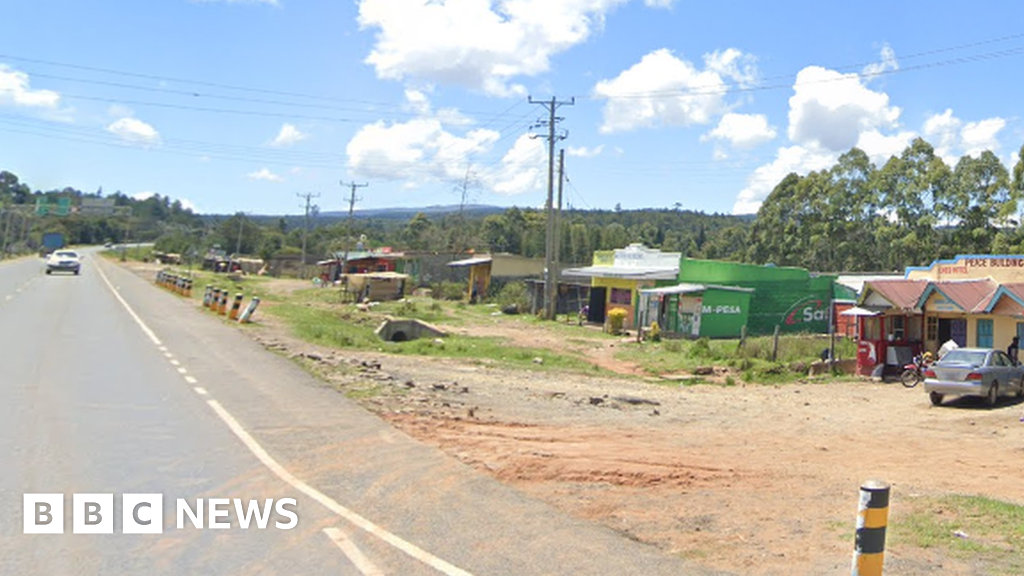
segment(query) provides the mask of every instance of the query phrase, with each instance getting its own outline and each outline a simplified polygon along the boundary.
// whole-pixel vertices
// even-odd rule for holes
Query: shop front
[[[692,284],[681,284],[672,286],[640,290],[641,325],[649,327],[656,321],[664,334],[687,338],[707,337],[712,338],[736,338],[741,336],[743,328],[747,325],[752,289],[732,287]]]

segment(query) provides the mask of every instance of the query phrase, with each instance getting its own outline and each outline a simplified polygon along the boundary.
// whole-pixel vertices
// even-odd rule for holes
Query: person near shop
[[[1019,337],[1015,335],[1012,339],[1010,344],[1007,349],[1007,354],[1011,359],[1015,365],[1019,365]]]

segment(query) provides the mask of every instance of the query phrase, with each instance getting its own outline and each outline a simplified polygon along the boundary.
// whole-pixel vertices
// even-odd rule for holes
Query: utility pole
[[[356,182],[346,183],[342,180],[339,185],[344,186],[349,186],[351,190],[349,198],[349,209],[346,227],[345,248],[344,257],[342,262],[341,273],[344,274],[346,269],[350,249],[352,230],[352,220],[356,201],[362,199],[356,197],[356,190],[360,187],[368,187],[368,183],[357,184]]]
[[[306,260],[307,256],[307,237],[309,229],[309,218],[312,198],[317,198],[321,195],[307,192],[306,194],[295,194],[301,198],[305,197],[304,221],[302,239],[302,252],[300,270],[300,277],[304,277],[305,268],[307,264]]]
[[[561,135],[556,138],[556,123],[563,119],[556,117],[556,110],[563,105],[574,105],[576,99],[572,98],[565,102],[560,102],[553,96],[550,101],[535,100],[529,97],[529,103],[542,105],[549,111],[549,119],[546,123],[548,130],[547,140],[549,149],[548,176],[548,191],[546,205],[547,224],[545,250],[545,318],[552,321],[556,315],[556,289],[553,258],[554,254],[554,219],[553,215],[554,193],[554,152],[556,139],[564,139],[566,135]],[[543,121],[538,125],[544,125]]]
[[[565,152],[564,148],[559,150],[558,184],[557,201],[556,207],[554,211],[554,231],[553,250],[554,254],[553,263],[553,284],[557,288],[559,280],[561,261],[560,257],[561,249],[561,218],[563,191]]]

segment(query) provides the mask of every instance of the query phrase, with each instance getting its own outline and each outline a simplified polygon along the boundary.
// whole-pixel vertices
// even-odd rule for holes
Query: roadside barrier
[[[880,480],[869,480],[861,486],[860,493],[852,571],[852,576],[883,576],[884,552],[890,493],[890,485]]]
[[[208,306],[211,310],[215,311],[220,299],[220,288],[214,287],[212,290],[211,298]]]
[[[220,299],[216,312],[220,315],[225,316],[227,315],[228,289],[221,290]]]
[[[235,297],[229,316],[230,320],[238,320],[242,303],[243,297],[243,293],[238,293]]]
[[[193,284],[193,279],[189,277],[183,276],[164,270],[157,272],[155,279],[155,284],[179,295],[187,297],[191,297]]]
[[[251,318],[260,303],[260,299],[258,297],[254,297],[249,304],[239,317],[238,322],[241,323],[247,323],[251,322]]]
[[[213,288],[212,285],[206,285],[202,301],[202,306],[208,308],[212,295]]]

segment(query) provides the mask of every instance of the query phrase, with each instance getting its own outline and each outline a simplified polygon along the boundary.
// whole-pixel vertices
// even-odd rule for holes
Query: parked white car
[[[81,264],[81,258],[77,252],[66,250],[57,250],[48,256],[46,263],[46,274],[50,274],[56,271],[61,272],[72,272],[76,275],[80,274]]]
[[[1024,366],[1014,363],[1007,354],[1000,350],[977,348],[958,348],[950,351],[925,371],[924,387],[933,405],[939,405],[946,395],[967,395],[983,397],[988,405],[995,405],[1000,396],[1011,394],[1019,396],[1024,395]]]

